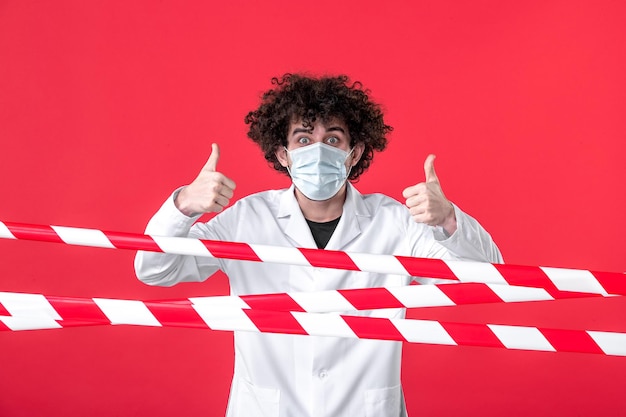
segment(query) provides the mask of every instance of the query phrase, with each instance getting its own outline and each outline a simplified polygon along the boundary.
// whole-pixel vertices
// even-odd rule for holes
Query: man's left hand
[[[432,226],[441,226],[451,235],[456,231],[457,225],[455,213],[453,205],[445,196],[443,192],[438,178],[435,172],[434,165],[435,155],[431,154],[424,161],[425,182],[419,183],[413,186],[406,188],[403,192],[403,196],[406,200],[406,205],[409,209],[414,220],[419,223],[423,223]]]

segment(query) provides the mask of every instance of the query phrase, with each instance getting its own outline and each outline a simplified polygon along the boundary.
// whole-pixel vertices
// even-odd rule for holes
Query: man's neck
[[[295,196],[298,203],[305,218],[312,221],[321,223],[331,221],[341,216],[343,211],[343,207],[347,192],[347,185],[344,185],[337,194],[328,200],[322,201],[317,201],[311,200],[306,197],[295,187]]]

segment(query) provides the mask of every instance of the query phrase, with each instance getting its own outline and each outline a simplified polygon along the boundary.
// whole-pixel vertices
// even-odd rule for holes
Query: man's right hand
[[[218,145],[214,143],[212,146],[212,152],[207,162],[193,182],[181,190],[177,196],[175,202],[176,207],[185,215],[190,216],[212,212],[221,212],[228,204],[234,193],[236,186],[235,182],[221,173],[216,171],[220,153]]]

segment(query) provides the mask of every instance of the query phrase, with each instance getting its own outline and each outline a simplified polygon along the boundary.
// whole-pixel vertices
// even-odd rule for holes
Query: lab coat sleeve
[[[457,229],[452,235],[448,235],[442,227],[437,227],[433,228],[431,244],[425,246],[428,248],[425,252],[415,255],[430,258],[437,258],[447,260],[455,260],[494,263],[503,263],[503,259],[499,249],[488,232],[481,226],[477,220],[465,213],[453,204],[457,221]],[[422,284],[448,284],[457,282],[451,280],[420,277],[414,277],[414,279]]]
[[[435,256],[445,259],[464,260],[471,261],[495,263],[503,263],[503,259],[500,251],[493,240],[491,236],[479,223],[476,219],[465,213],[453,204],[457,221],[457,230],[449,237],[441,227],[436,227],[433,232],[436,243],[433,247],[436,252],[438,244],[445,249],[448,255],[440,256]]]
[[[136,276],[145,284],[159,286],[171,286],[181,282],[202,282],[219,269],[219,260],[211,258],[203,258],[191,256],[160,253],[156,252],[138,251],[135,258],[134,264]],[[145,233],[154,236],[166,236],[210,239],[210,237],[202,235],[198,232],[198,228],[191,228],[200,216],[188,217],[177,209],[174,203],[178,190],[170,196],[148,223]]]

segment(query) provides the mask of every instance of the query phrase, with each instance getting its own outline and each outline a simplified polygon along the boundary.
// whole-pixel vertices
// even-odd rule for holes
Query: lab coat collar
[[[371,222],[372,214],[365,203],[362,195],[349,183],[347,183],[347,193],[340,222],[327,245],[325,249],[340,250],[351,241],[361,234],[366,225]],[[293,184],[281,194],[279,210],[277,216],[278,222],[286,235],[296,242],[299,247],[316,248],[312,235],[295,197]]]

